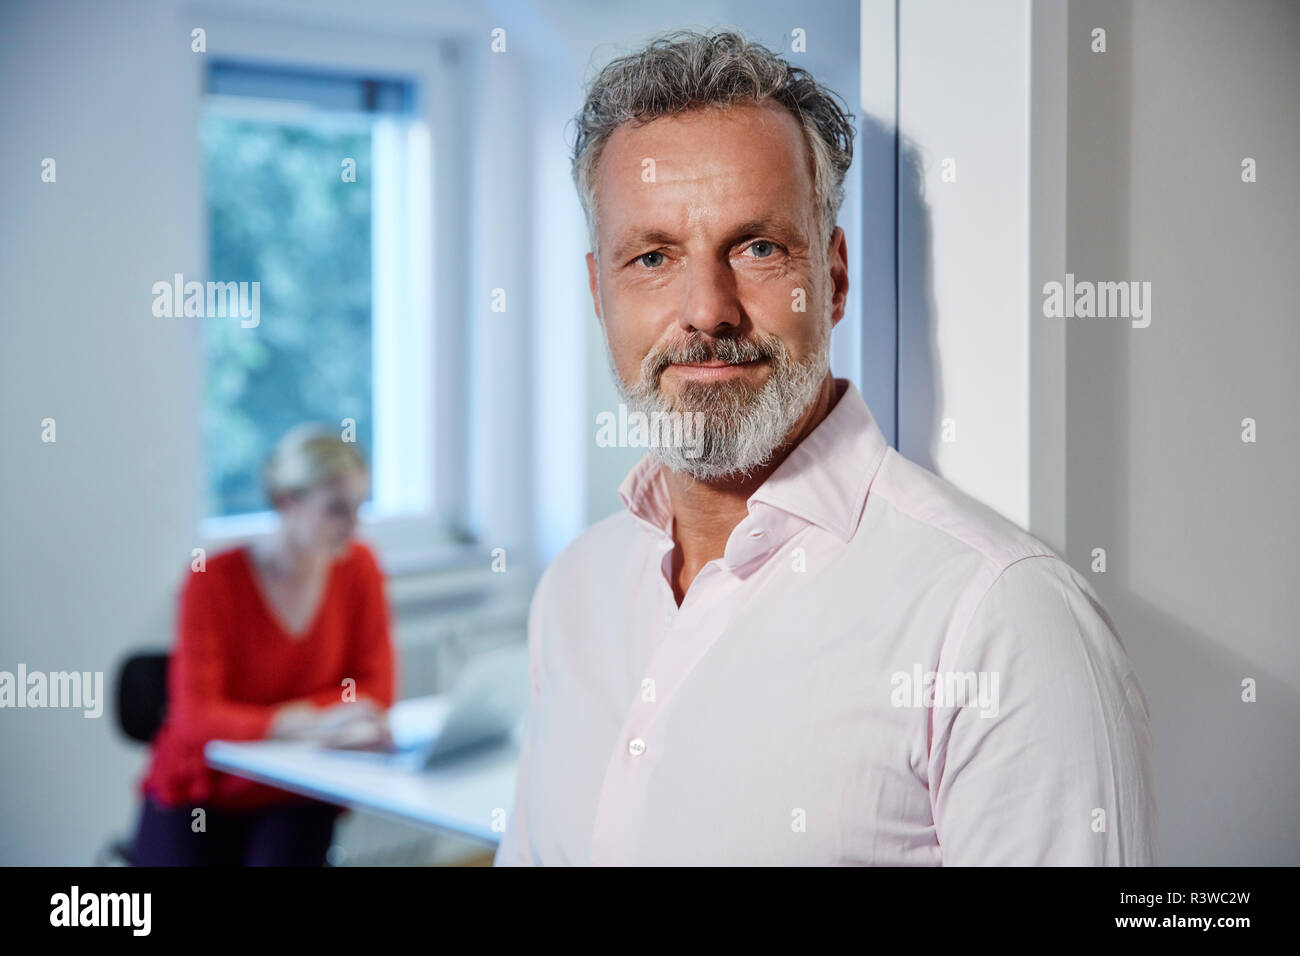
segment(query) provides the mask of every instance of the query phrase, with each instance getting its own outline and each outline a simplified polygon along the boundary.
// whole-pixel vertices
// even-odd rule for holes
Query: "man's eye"
[[[636,262],[640,262],[648,267],[653,268],[661,264],[663,256],[661,252],[655,251],[643,254],[637,257]],[[652,257],[660,257],[657,261],[652,262],[648,261]]]
[[[748,251],[753,251],[755,254],[755,258],[767,258],[776,253],[778,247],[774,242],[763,240],[757,240],[748,247]]]

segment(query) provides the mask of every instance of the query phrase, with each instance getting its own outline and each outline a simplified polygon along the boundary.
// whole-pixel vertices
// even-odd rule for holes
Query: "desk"
[[[387,817],[425,829],[453,834],[494,848],[503,836],[491,828],[498,810],[502,821],[512,808],[520,740],[520,727],[509,742],[427,770],[409,768],[375,755],[331,750],[309,742],[271,740],[251,742],[210,741],[205,748],[206,761],[212,768],[320,800]],[[399,743],[423,732],[432,717],[445,711],[446,699],[441,696],[400,701],[389,713],[393,736]]]

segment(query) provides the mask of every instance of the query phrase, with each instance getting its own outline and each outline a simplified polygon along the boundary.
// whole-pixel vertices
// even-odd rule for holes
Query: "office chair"
[[[127,738],[144,743],[150,743],[161,728],[165,714],[167,698],[167,673],[170,657],[167,652],[134,654],[123,663],[118,675],[116,708],[119,725]]]
[[[125,660],[118,672],[115,708],[119,726],[126,738],[145,744],[151,743],[161,727],[165,716],[167,699],[167,678],[170,654],[163,652],[136,653]],[[426,838],[371,854],[353,854],[355,865],[410,865],[425,858],[429,852]],[[132,837],[113,839],[97,855],[96,866],[134,865]]]
[[[151,743],[161,727],[165,716],[167,697],[167,674],[170,656],[167,652],[145,652],[130,655],[118,671],[115,707],[119,727],[127,738],[145,744]],[[96,860],[97,865],[134,865],[131,837],[113,840],[101,851]]]

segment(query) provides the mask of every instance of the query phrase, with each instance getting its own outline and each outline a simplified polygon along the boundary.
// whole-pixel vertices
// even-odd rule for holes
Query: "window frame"
[[[419,370],[426,385],[424,406],[413,417],[428,437],[428,510],[419,513],[379,514],[369,501],[359,511],[359,534],[378,548],[386,563],[413,568],[428,564],[445,564],[449,554],[478,552],[467,526],[467,457],[469,385],[461,359],[469,345],[466,324],[459,315],[469,263],[459,251],[465,244],[457,226],[463,201],[455,184],[465,164],[466,114],[453,105],[464,100],[466,79],[458,65],[467,61],[462,45],[450,38],[400,36],[205,15],[202,22],[209,39],[209,56],[293,69],[406,78],[416,85],[413,108],[404,118],[421,122],[429,134],[427,196],[434,217],[427,227],[428,245],[407,278],[423,287],[423,333],[417,349],[405,349],[401,358],[408,372]],[[273,510],[233,516],[199,517],[199,538],[210,553],[272,535],[277,523]],[[383,378],[377,365],[385,360],[377,334],[375,354],[375,457],[381,453],[380,417],[386,400],[391,409],[396,399],[381,396]],[[200,237],[203,262],[211,261],[206,229]],[[402,450],[386,442],[388,461],[401,460]],[[268,100],[253,108],[273,116],[276,102]],[[197,99],[200,111],[206,109],[208,97],[201,89]],[[204,69],[197,76],[204,83]]]

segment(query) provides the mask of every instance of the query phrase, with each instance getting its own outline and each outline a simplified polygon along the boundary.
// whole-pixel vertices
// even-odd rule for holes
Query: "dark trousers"
[[[194,806],[169,807],[145,796],[131,853],[133,864],[139,866],[323,866],[332,839],[335,821],[344,809],[320,803],[278,806],[254,811],[234,812],[206,810],[206,831],[193,832]]]

